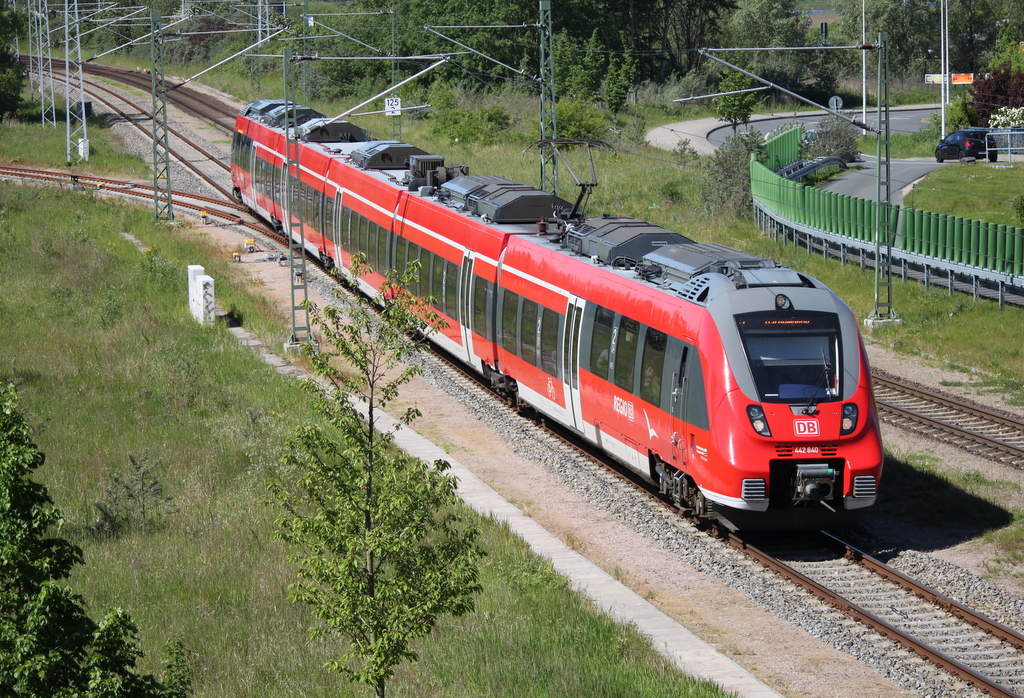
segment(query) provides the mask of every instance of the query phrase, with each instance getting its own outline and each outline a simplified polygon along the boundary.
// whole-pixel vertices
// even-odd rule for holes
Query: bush
[[[804,159],[811,159],[816,157],[838,155],[846,162],[852,162],[859,158],[857,139],[860,131],[848,121],[832,115],[827,115],[819,121],[815,134],[815,138],[809,141],[804,147]]]
[[[565,138],[604,138],[608,130],[608,123],[600,110],[584,103],[563,100],[557,103],[556,112],[558,127],[558,136]]]
[[[762,133],[757,128],[730,135],[711,159],[711,176],[703,182],[702,191],[706,212],[712,215],[741,215],[751,210],[752,200],[750,181],[750,154],[761,150],[764,142]]]

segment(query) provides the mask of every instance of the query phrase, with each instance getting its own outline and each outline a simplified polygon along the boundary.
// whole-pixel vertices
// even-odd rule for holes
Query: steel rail
[[[821,533],[833,543],[835,547],[845,558],[862,566],[883,578],[896,584],[929,603],[941,608],[956,617],[984,631],[1019,650],[1024,650],[1024,635],[962,604],[930,587],[919,582],[845,542],[826,532]]]
[[[1019,694],[1013,692],[976,671],[919,640],[815,581],[808,576],[752,545],[733,532],[720,532],[720,537],[738,550],[761,563],[777,574],[816,596],[821,600],[883,636],[908,649],[941,669],[990,695],[1002,698],[1020,698]],[[900,574],[877,561],[894,575]]]
[[[875,396],[879,409],[971,442],[981,445],[1020,460],[1024,462],[1024,447],[999,438],[986,435],[979,430],[959,426],[944,419],[930,416],[913,409],[903,407]],[[943,408],[959,411],[965,415],[987,421],[990,424],[1017,430],[1024,442],[1024,423],[1009,416],[1001,414],[942,395],[877,376],[873,376],[874,382],[891,390],[922,399]]]

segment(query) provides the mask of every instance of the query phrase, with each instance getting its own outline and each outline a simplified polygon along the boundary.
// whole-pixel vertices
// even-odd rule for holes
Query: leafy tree
[[[113,609],[97,624],[84,612],[82,597],[60,583],[83,558],[81,548],[51,533],[63,523],[62,511],[55,507],[46,487],[28,478],[32,472],[43,465],[45,458],[30,439],[28,427],[17,408],[17,394],[12,384],[0,389],[0,695],[39,698],[132,698],[180,696],[184,693],[169,694],[152,675],[139,675],[133,670],[142,653],[137,644],[137,627],[122,609]]]
[[[25,76],[25,69],[11,49],[17,32],[17,16],[13,4],[8,0],[0,0],[0,123],[6,116],[15,113],[20,104],[21,94]]]
[[[738,94],[727,94],[713,99],[711,107],[716,117],[731,123],[735,134],[738,123],[747,124],[758,100],[757,92],[746,92]],[[745,74],[730,70],[719,83],[718,87],[720,92],[728,92],[742,90],[753,87],[753,80]]]
[[[270,492],[288,513],[279,520],[279,537],[302,550],[291,558],[297,563],[299,580],[291,586],[291,600],[309,605],[321,623],[310,630],[312,638],[338,632],[350,640],[349,649],[327,667],[374,688],[378,697],[385,697],[386,683],[400,661],[417,659],[408,642],[429,632],[442,612],[458,616],[474,609],[473,595],[480,590],[475,562],[483,554],[475,544],[479,529],[462,524],[456,510],[455,480],[445,473],[449,465],[441,460],[431,465],[397,452],[393,445],[394,432],[381,427],[379,415],[420,368],[402,364],[421,349],[421,341],[411,337],[441,328],[439,315],[404,290],[415,280],[419,265],[413,265],[399,276],[392,270],[380,293],[384,305],[378,316],[367,299],[360,297],[323,308],[308,304],[310,319],[333,350],[309,352],[314,371],[329,387],[310,380],[306,385],[326,426],[310,425],[298,428],[286,461],[303,472],[295,486],[281,482],[270,482]],[[368,272],[360,255],[352,268],[357,277]],[[419,413],[411,408],[401,418],[408,425]],[[340,358],[351,368],[344,372],[335,361]]]
[[[970,105],[977,115],[979,124],[986,127],[989,123],[990,117],[1004,107],[1013,107],[1024,106],[1024,73],[1015,71],[1011,63],[1006,62],[994,68],[987,77],[975,80],[971,94]]]
[[[737,6],[736,0],[667,0],[665,9],[666,23],[663,35],[665,49],[670,47],[681,69],[689,73],[697,69],[700,61],[700,55],[696,49],[716,45],[722,32],[725,19]],[[659,76],[660,81],[665,79],[667,67],[663,59]]]
[[[627,50],[622,57],[615,55],[610,59],[604,89],[606,106],[614,113],[618,113],[625,105],[630,88],[635,84],[638,77],[638,64],[633,51]]]
[[[595,29],[586,43],[579,49],[564,29],[554,37],[554,61],[556,73],[556,87],[560,93],[572,99],[587,102],[593,102],[600,87],[606,68],[606,61],[603,54],[604,48]]]
[[[712,157],[710,167],[713,175],[704,181],[702,195],[706,210],[710,214],[742,215],[751,211],[752,201],[750,181],[750,154],[760,151],[764,142],[762,133],[756,129],[751,130],[730,135]]]

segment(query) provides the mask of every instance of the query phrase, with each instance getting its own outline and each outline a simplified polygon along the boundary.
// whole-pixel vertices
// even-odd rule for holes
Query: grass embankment
[[[198,696],[367,695],[319,667],[339,653],[334,642],[310,643],[304,630],[314,621],[306,609],[286,601],[287,585],[295,578],[284,547],[273,539],[275,510],[261,503],[264,475],[277,468],[275,454],[293,426],[308,416],[307,401],[293,381],[278,376],[250,351],[240,348],[222,325],[199,327],[187,313],[185,265],[201,262],[217,280],[218,300],[273,346],[281,344],[287,332],[276,311],[232,276],[238,270],[194,236],[153,222],[150,209],[94,200],[89,194],[0,184],[0,270],[5,282],[0,304],[0,379],[18,384],[21,403],[48,463],[37,473],[67,517],[64,533],[84,548],[86,561],[69,582],[87,599],[94,617],[114,604],[128,609],[140,627],[145,671],[156,671],[161,646],[178,637],[196,652]],[[403,667],[389,687],[394,696],[558,696],[573,695],[720,696],[720,691],[674,672],[636,633],[594,613],[565,583],[502,527],[483,520],[482,593],[476,614],[443,621],[431,636],[416,644],[423,660]],[[124,469],[128,455],[147,453],[179,510],[156,530],[106,537],[91,533],[111,470]],[[33,140],[35,154],[62,151],[40,144],[39,126],[0,125],[3,146]],[[142,253],[121,232],[130,232],[152,250]],[[104,168],[101,154],[88,167]],[[101,144],[99,128],[91,137]]]
[[[1020,227],[1024,224],[1015,214],[1013,201],[1024,189],[1024,159],[1015,155],[1016,162],[1008,162],[1006,154],[1000,154],[1000,161],[995,163],[980,160],[969,164],[951,162],[928,174],[922,181],[918,182],[904,200],[905,205],[924,210]]]

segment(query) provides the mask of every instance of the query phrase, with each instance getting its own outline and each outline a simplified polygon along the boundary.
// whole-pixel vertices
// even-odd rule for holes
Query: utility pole
[[[269,7],[268,0],[254,0],[253,7],[255,21],[254,30],[251,34],[251,43],[255,45],[266,39],[269,34]],[[261,91],[261,59],[254,56],[248,58],[250,77],[250,87],[254,96],[258,96]]]
[[[164,71],[162,17],[159,11],[151,10],[151,50],[152,108],[153,168],[154,214],[156,220],[165,219],[170,222],[174,220],[170,170],[170,159],[167,114],[167,92]]]
[[[284,53],[284,89],[286,104],[285,132],[286,136],[285,171],[285,190],[287,206],[284,214],[283,228],[289,239],[289,262],[291,281],[291,300],[292,332],[286,347],[295,348],[311,341],[308,313],[304,305],[308,298],[306,279],[307,274],[305,254],[305,243],[302,206],[303,201],[300,166],[300,145],[297,139],[297,128],[295,86],[296,81],[292,65],[293,59],[291,48],[285,48]]]
[[[399,66],[397,58],[399,54],[399,41],[398,14],[397,3],[391,4],[392,32],[392,84],[397,84],[399,81]],[[401,111],[399,110],[397,115],[392,117],[392,140],[401,141],[402,128],[401,117]],[[400,99],[400,95],[397,90],[394,96]]]
[[[878,58],[878,73],[877,118],[878,132],[876,144],[877,176],[877,198],[875,222],[875,309],[865,321],[868,326],[900,321],[892,306],[891,246],[893,237],[892,222],[890,151],[888,35],[880,31],[877,44]]]
[[[56,127],[55,104],[53,82],[49,18],[47,0],[29,0],[29,40],[30,62],[30,93],[32,93],[31,84],[34,80],[38,88],[40,99],[42,124]]]
[[[77,0],[64,0],[65,24],[65,94],[67,106],[66,111],[66,162],[69,167],[82,161],[88,161],[89,144],[87,134],[87,119],[82,72],[82,65]]]
[[[539,0],[540,50],[540,140],[557,139],[557,132],[552,27],[551,0]],[[544,147],[541,151],[540,188],[558,195],[558,182],[557,161],[554,148]]]

